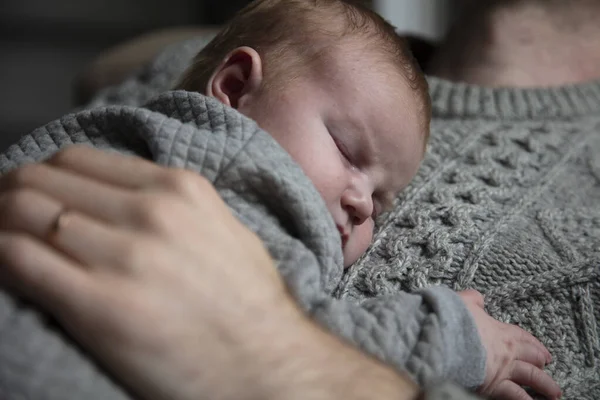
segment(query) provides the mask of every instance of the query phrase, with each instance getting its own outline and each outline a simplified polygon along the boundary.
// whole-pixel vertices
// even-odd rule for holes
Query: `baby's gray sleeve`
[[[431,287],[418,292],[423,296],[424,300],[431,308],[438,319],[441,329],[442,343],[445,350],[444,370],[448,372],[447,378],[465,387],[474,389],[483,384],[485,376],[486,358],[486,352],[480,337],[472,315],[456,292],[444,287]]]
[[[473,318],[458,295],[451,290],[443,287],[433,287],[414,294],[400,293],[394,295],[369,299],[359,304],[324,297],[311,311],[312,315],[335,333],[344,337],[375,356],[401,370],[407,371],[419,385],[424,386],[448,380],[467,388],[475,388],[484,383],[486,356]]]

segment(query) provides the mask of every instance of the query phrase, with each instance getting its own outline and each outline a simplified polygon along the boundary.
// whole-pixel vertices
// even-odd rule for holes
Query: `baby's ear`
[[[263,79],[262,60],[259,54],[253,49],[249,47],[241,47],[232,51],[217,68],[211,77],[207,85],[206,91],[207,95],[216,98],[226,105],[238,109],[244,102],[249,100],[260,89]]]

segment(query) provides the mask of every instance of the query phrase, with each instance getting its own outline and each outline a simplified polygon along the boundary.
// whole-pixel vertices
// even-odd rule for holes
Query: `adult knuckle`
[[[178,195],[186,197],[194,197],[199,191],[201,179],[199,175],[191,171],[183,169],[172,169],[166,173],[163,179],[163,185],[168,189]]]
[[[144,228],[150,229],[152,231],[162,231],[169,226],[172,212],[175,205],[174,199],[168,197],[160,194],[152,194],[136,199],[134,206],[137,222]]]
[[[117,250],[118,258],[120,264],[118,267],[123,270],[130,272],[136,272],[145,266],[148,262],[152,260],[152,245],[148,239],[136,236],[136,237],[123,241],[123,242]]]
[[[66,165],[70,164],[75,157],[82,151],[81,146],[73,145],[60,150],[51,157],[48,161],[50,164],[57,165]]]
[[[10,188],[14,189],[22,187],[30,186],[35,182],[38,177],[42,176],[47,167],[42,164],[28,164],[23,166],[22,166],[6,175],[4,179],[6,183],[6,189]]]
[[[31,191],[24,189],[17,189],[15,190],[11,190],[7,192],[3,195],[2,202],[0,206],[0,213],[1,213],[7,216],[13,216],[17,214],[21,214],[24,208],[31,202],[33,195]]]
[[[0,227],[7,229],[11,229],[24,228],[28,221],[30,220],[29,216],[37,214],[36,213],[34,204],[35,194],[32,190],[24,189],[12,189],[3,194],[0,201]]]
[[[209,188],[214,192],[215,191],[212,183],[207,178],[203,176],[198,174],[194,174],[194,175],[196,179],[196,183],[198,188],[203,190]]]
[[[16,234],[9,236],[5,239],[0,247],[0,257],[6,265],[15,266],[23,265],[31,251],[33,243],[31,239],[24,235]]]

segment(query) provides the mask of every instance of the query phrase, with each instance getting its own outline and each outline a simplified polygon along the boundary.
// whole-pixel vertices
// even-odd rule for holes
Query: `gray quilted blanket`
[[[0,156],[0,172],[4,173],[24,163],[40,161],[63,147],[76,143],[144,157],[166,166],[186,168],[197,172],[212,181],[222,197],[238,217],[261,237],[274,258],[285,280],[300,304],[309,314],[333,331],[373,354],[401,368],[406,367],[421,384],[448,377],[468,386],[478,384],[482,378],[484,357],[473,322],[458,297],[451,291],[442,287],[425,289],[413,294],[402,293],[368,300],[359,304],[335,299],[331,296],[342,277],[341,248],[339,234],[317,190],[284,150],[251,120],[215,100],[196,93],[177,91],[162,94],[143,107],[113,106],[94,108],[66,116],[28,134]],[[128,394],[109,377],[83,352],[39,311],[23,304],[8,294],[0,292],[0,396],[3,400],[40,399],[124,399]]]

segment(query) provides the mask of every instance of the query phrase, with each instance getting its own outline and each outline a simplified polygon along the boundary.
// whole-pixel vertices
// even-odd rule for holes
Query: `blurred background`
[[[76,104],[74,82],[88,64],[104,50],[139,35],[159,29],[184,25],[220,25],[237,10],[247,4],[249,0],[27,0],[0,0],[0,152],[15,141],[23,134],[70,111]],[[370,5],[403,31],[432,40],[443,38],[454,9],[453,0],[366,0]]]

